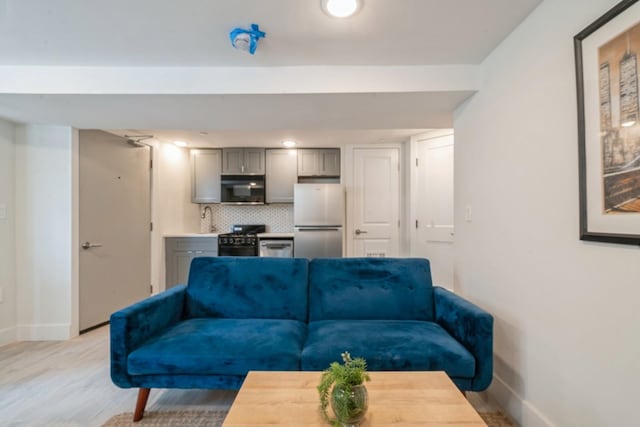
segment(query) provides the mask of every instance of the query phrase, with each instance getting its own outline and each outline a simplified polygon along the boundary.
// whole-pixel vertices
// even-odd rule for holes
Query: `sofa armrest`
[[[111,364],[111,377],[113,382],[120,387],[127,388],[134,387],[127,371],[127,358],[130,353],[145,342],[169,326],[176,323],[182,318],[186,289],[186,285],[180,285],[113,313],[110,318],[110,342]]]
[[[476,362],[476,372],[471,384],[471,391],[481,391],[486,389],[491,382],[493,373],[493,318],[490,314],[463,298],[441,287],[434,286],[435,312],[436,322],[472,353]]]

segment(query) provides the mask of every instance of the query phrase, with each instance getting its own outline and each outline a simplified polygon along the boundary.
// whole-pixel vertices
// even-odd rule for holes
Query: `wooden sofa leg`
[[[134,422],[140,421],[143,418],[144,412],[149,395],[150,391],[150,388],[140,388],[138,394],[136,406],[133,419]]]

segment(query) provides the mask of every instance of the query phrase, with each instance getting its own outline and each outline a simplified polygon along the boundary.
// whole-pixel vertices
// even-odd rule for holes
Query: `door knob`
[[[367,233],[367,231],[361,230],[360,229],[356,229],[355,232],[356,235],[365,234]]]
[[[81,247],[86,250],[95,247],[100,247],[103,245],[101,244],[93,244],[87,241],[88,242],[84,242]]]

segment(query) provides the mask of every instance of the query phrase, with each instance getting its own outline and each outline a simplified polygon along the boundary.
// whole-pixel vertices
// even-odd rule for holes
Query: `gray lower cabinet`
[[[197,257],[216,256],[218,255],[217,247],[218,241],[217,237],[167,237],[165,240],[165,276],[166,290],[177,285],[187,283],[190,266],[193,259]]]
[[[222,151],[218,149],[195,149],[190,151],[191,157],[191,199],[192,203],[220,203],[221,181],[220,177],[221,173],[221,165]]]
[[[298,176],[305,177],[340,177],[340,149],[298,149]]]
[[[297,158],[295,150],[281,149],[266,149],[266,173],[265,177],[266,193],[266,203],[293,203],[293,194],[294,186],[297,181]]]

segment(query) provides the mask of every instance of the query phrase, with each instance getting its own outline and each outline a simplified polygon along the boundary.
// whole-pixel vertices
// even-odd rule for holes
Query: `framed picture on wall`
[[[626,244],[640,245],[640,89],[639,85],[640,61],[640,3],[636,0],[623,0],[574,37],[578,107],[580,219],[580,238],[584,240]]]

